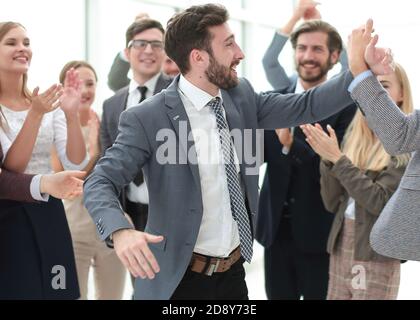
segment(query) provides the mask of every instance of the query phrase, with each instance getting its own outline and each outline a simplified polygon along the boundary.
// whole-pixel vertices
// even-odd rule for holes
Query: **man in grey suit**
[[[236,67],[244,57],[227,23],[228,13],[224,7],[212,4],[192,7],[175,15],[168,23],[165,39],[165,50],[182,71],[168,89],[145,101],[139,106],[122,113],[119,126],[119,133],[115,143],[98,163],[93,173],[85,183],[85,204],[97,226],[101,239],[113,243],[118,256],[131,273],[136,276],[135,299],[248,299],[243,262],[252,260],[252,225],[258,204],[258,156],[253,157],[260,138],[256,133],[259,128],[289,127],[322,119],[352,104],[347,89],[354,77],[348,72],[300,95],[256,94],[248,81],[237,77]],[[121,189],[132,180],[140,169],[143,169],[149,190],[149,215],[145,232],[134,231],[119,206],[118,195]]]
[[[103,153],[114,143],[118,133],[118,124],[121,113],[125,110],[139,104],[143,100],[150,97],[166,88],[173,80],[160,71],[164,57],[163,44],[164,30],[161,24],[155,20],[144,18],[133,22],[126,31],[126,45],[125,54],[130,64],[133,74],[133,78],[127,86],[119,90],[110,98],[104,102],[100,136]],[[121,198],[122,207],[132,220],[137,230],[143,230],[146,224],[148,209],[148,197],[146,185],[143,180],[143,176],[140,169],[134,180],[123,191]]]

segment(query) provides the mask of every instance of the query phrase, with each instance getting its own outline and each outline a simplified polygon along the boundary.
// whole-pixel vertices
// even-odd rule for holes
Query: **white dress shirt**
[[[136,186],[132,181],[128,188],[127,197],[131,202],[135,202],[145,204],[149,204],[149,199],[147,186],[144,181],[140,186]],[[129,85],[129,96],[128,94],[126,109],[133,107],[139,104],[140,99],[141,95],[138,89],[139,85],[133,78]],[[159,73],[143,84],[143,86],[147,87],[146,95],[146,99],[153,96],[160,73]]]
[[[353,198],[349,198],[348,204],[345,213],[345,217],[346,219],[355,220],[355,200]]]
[[[240,244],[238,227],[236,222],[233,218],[230,206],[230,200],[225,169],[223,162],[223,154],[221,150],[220,140],[216,122],[216,117],[213,111],[206,104],[214,98],[210,95],[192,84],[181,75],[179,82],[179,93],[190,122],[196,150],[201,184],[203,207],[203,215],[199,232],[194,252],[215,257],[226,257]],[[238,157],[234,149],[237,172],[239,171]],[[222,99],[220,90],[218,96]]]

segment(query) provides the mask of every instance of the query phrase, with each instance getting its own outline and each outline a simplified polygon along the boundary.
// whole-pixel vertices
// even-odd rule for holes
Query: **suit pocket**
[[[410,175],[403,177],[400,184],[400,187],[404,189],[415,190],[419,190],[420,192],[420,176]]]

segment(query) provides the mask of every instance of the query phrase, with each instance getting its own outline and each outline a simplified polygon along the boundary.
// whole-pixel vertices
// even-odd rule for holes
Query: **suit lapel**
[[[180,164],[188,164],[191,170],[195,182],[201,193],[201,187],[199,171],[196,156],[197,156],[193,139],[188,139],[188,137],[192,137],[191,130],[191,126],[184,106],[179,96],[178,90],[178,77],[168,88],[165,93],[165,103],[168,108],[167,114],[176,133],[180,147],[184,154],[178,154],[178,160]],[[196,157],[193,159],[190,157]]]

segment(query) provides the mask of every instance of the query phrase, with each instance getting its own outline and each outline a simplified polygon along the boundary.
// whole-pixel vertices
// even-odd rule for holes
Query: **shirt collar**
[[[301,79],[299,78],[298,77],[296,84],[295,93],[303,93],[305,90],[302,85],[301,83]]]
[[[154,93],[158,79],[161,74],[162,73],[159,73],[157,74],[147,81],[145,82],[143,86],[146,86],[149,92]],[[129,89],[129,93],[131,93],[135,92],[140,85],[138,82],[133,79],[130,82]]]
[[[180,75],[179,83],[178,85],[179,89],[188,100],[190,100],[194,107],[200,112],[211,100],[215,98],[206,92],[196,86],[189,81],[182,75]],[[223,101],[220,89],[219,88],[219,93],[215,96],[220,98],[223,104]]]

